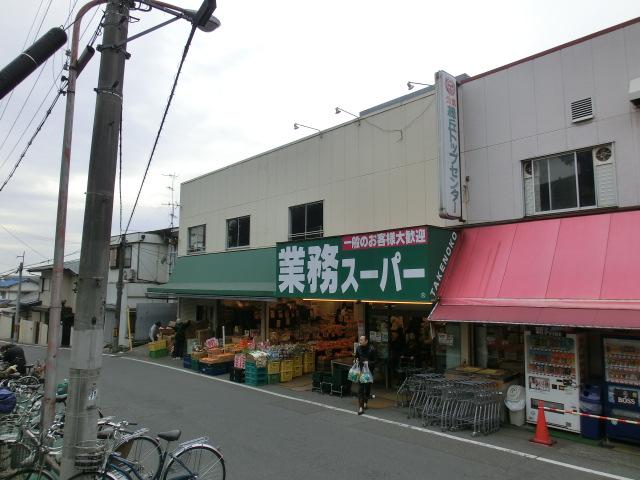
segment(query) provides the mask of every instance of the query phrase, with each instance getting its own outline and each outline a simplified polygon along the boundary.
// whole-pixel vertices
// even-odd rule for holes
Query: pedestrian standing
[[[176,323],[175,331],[176,329],[173,356],[179,358],[184,356],[186,348],[186,330],[190,325],[190,321],[184,322],[182,322],[179,318]]]
[[[159,334],[159,330],[161,326],[161,321],[160,323],[159,321],[154,323],[151,327],[149,331],[149,337],[151,342],[154,342],[158,340]]]
[[[356,348],[355,357],[362,370],[366,365],[371,373],[371,380],[373,377],[373,372],[375,368],[377,357],[375,348],[370,344],[366,336],[361,336],[359,339],[359,346]],[[367,382],[362,384],[362,381],[359,385],[358,400],[359,398],[358,415],[362,415],[368,406],[368,401],[371,396],[371,383]]]

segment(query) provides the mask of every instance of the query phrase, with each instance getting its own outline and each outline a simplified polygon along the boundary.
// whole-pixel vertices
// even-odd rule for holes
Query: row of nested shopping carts
[[[409,371],[405,380],[398,390],[397,395],[398,406],[408,407],[408,418],[421,418],[423,426],[439,425],[443,431],[455,431],[470,428],[473,436],[484,435],[497,431],[500,427],[502,411],[502,403],[501,392],[495,382],[486,380],[465,378],[449,378],[439,374],[422,372],[418,370]]]

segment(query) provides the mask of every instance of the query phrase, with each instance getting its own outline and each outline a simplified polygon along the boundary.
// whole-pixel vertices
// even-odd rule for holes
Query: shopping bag
[[[371,372],[367,364],[365,363],[362,367],[360,376],[359,381],[361,383],[373,383],[373,377]]]
[[[348,373],[348,380],[352,382],[358,382],[361,374],[358,362],[356,360]]]

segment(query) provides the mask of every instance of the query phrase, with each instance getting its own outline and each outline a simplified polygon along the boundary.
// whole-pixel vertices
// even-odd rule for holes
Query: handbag
[[[361,372],[358,361],[356,360],[351,368],[348,373],[348,380],[352,382],[359,382],[361,374]]]

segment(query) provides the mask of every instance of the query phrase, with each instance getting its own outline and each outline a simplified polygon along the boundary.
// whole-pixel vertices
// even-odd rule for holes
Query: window
[[[188,230],[188,253],[200,252],[205,250],[206,229],[206,225],[201,225],[197,226],[191,227]]]
[[[250,216],[246,216],[244,217],[240,217],[227,220],[227,248],[247,247],[250,243]]]
[[[41,280],[41,291],[44,292],[50,291],[51,285],[51,278],[49,277],[42,277]]]
[[[526,215],[615,205],[616,199],[615,171],[613,161],[611,145],[601,147],[591,148],[524,162],[523,168]]]
[[[118,269],[118,252],[120,248],[120,245],[110,247],[109,258],[110,269]],[[124,252],[124,263],[123,268],[131,268],[132,249],[132,245],[126,245]]]
[[[290,227],[289,240],[306,239],[321,238],[323,235],[323,201],[290,207]]]

